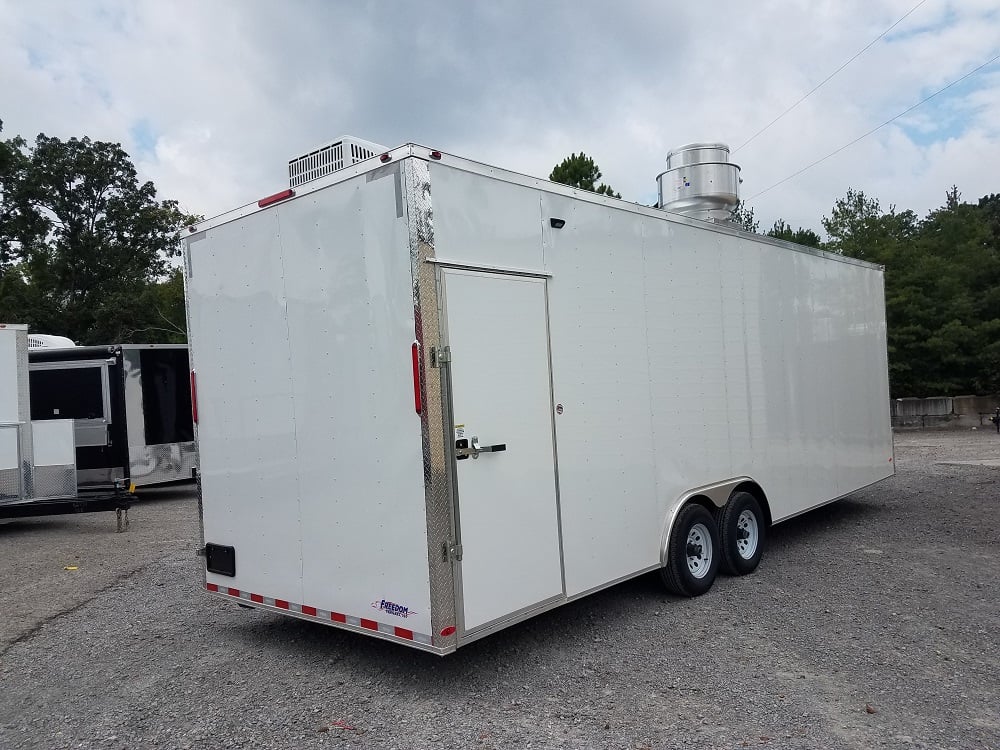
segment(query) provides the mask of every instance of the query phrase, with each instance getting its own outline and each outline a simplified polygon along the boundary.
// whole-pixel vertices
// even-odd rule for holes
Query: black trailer
[[[33,349],[29,351],[31,420],[74,419],[78,482],[80,488],[109,488],[117,484],[136,487],[193,479],[197,471],[197,452],[194,440],[188,349],[185,345],[145,344],[120,344],[56,349]]]

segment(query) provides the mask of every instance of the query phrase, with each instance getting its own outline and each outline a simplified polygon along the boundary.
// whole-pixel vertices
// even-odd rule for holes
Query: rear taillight
[[[258,207],[262,208],[287,199],[295,196],[295,191],[291,189],[287,189],[277,193],[258,200]]]
[[[194,370],[191,370],[190,375],[191,406],[192,410],[192,418],[194,423],[198,424],[198,409],[197,398],[196,375]]]

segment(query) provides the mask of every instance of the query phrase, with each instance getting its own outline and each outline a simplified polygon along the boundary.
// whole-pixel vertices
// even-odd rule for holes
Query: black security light
[[[555,229],[560,229],[564,227],[565,223],[565,219],[558,218],[552,217],[554,218],[550,218],[550,226]]]

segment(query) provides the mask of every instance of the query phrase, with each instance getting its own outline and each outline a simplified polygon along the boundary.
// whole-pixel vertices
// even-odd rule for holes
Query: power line
[[[813,162],[794,173],[765,189],[746,199],[745,203],[751,201],[799,175],[841,152],[922,105],[928,101],[961,82],[1000,59],[1000,53],[991,59],[930,95],[900,113],[827,155]]]
[[[747,145],[792,111],[807,98],[815,92],[885,36],[927,1],[921,0],[916,5],[864,47],[793,104],[735,149],[732,153],[738,151]]]

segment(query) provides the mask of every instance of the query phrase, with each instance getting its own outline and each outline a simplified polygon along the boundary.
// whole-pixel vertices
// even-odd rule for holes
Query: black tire
[[[692,504],[684,507],[679,513],[670,532],[664,564],[661,570],[661,576],[666,587],[669,591],[680,596],[691,597],[702,595],[710,589],[718,572],[720,561],[720,542],[715,520],[712,514],[701,505]]]
[[[722,571],[730,575],[746,575],[756,569],[765,549],[767,532],[766,519],[756,498],[748,492],[739,491],[732,494],[725,506],[717,512],[717,524],[720,540],[720,562]]]

